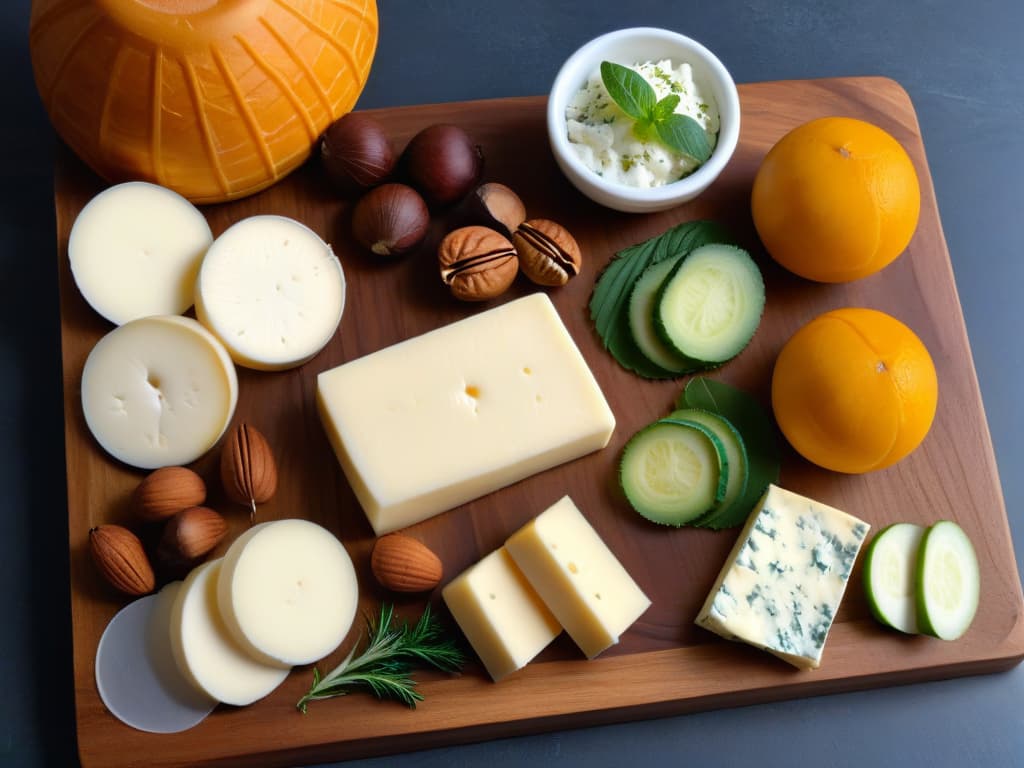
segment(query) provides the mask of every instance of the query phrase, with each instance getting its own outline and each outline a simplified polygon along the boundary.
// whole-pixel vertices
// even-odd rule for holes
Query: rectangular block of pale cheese
[[[496,681],[523,667],[545,648],[561,631],[560,625],[524,577],[504,548],[499,548],[459,575],[441,591],[444,601],[491,676]]]
[[[847,513],[771,484],[748,520],[695,622],[725,638],[745,642],[774,654],[800,669],[818,668],[826,640],[848,582],[855,560],[870,526]]]
[[[614,428],[614,416],[589,368],[546,294],[538,293],[505,304],[342,365],[319,375],[317,396],[322,421],[342,467],[375,532],[379,535],[417,522],[549,468],[605,447]]]
[[[618,642],[620,637],[651,604],[648,598],[569,497],[565,496],[510,537],[504,545],[513,559],[558,620],[589,659],[593,658],[610,646]]]

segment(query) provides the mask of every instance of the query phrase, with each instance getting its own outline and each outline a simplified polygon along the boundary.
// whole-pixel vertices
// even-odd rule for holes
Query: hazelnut
[[[582,265],[582,256],[577,242],[565,228],[555,222],[544,219],[533,219],[520,225],[512,238],[519,255],[523,273],[532,281],[543,286],[558,287],[566,284],[570,279],[578,274]]]
[[[388,183],[373,189],[364,195],[355,205],[352,216],[353,235],[359,243],[375,254],[382,256],[400,255],[416,247],[426,236],[430,221],[429,211],[422,197],[412,188],[404,184]]]
[[[321,143],[321,159],[328,175],[342,191],[351,192],[378,184],[392,172],[396,159],[393,149],[383,127],[372,118],[360,113],[349,113],[332,123],[324,133]]]
[[[181,511],[169,520],[165,528],[157,550],[158,560],[172,566],[192,563],[211,552],[227,534],[228,528],[226,521],[219,513],[207,507],[195,506]]]
[[[526,219],[526,209],[520,197],[511,189],[502,183],[488,182],[478,187],[466,200],[465,207],[467,217],[472,220],[466,223],[480,224],[493,228],[510,237]]]
[[[404,151],[401,159],[405,172],[412,183],[432,205],[442,207],[455,203],[469,193],[481,176],[483,165],[482,150],[463,129],[451,124],[436,124],[425,128],[413,137]]]
[[[456,298],[466,301],[481,301],[493,298],[504,292],[512,283],[518,271],[518,260],[516,252],[511,242],[495,230],[480,226],[470,226],[457,229],[447,235],[440,244],[438,254],[441,277]]]

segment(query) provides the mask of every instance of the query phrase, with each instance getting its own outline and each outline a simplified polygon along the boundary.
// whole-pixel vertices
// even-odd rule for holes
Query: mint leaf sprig
[[[429,604],[414,627],[395,621],[393,605],[384,604],[378,621],[368,620],[368,642],[366,648],[357,656],[354,648],[340,665],[322,678],[317,668],[313,669],[313,682],[309,690],[296,704],[296,708],[305,714],[308,702],[346,695],[354,689],[370,690],[378,699],[396,700],[413,709],[423,698],[410,674],[414,666],[430,666],[445,672],[458,672],[464,662],[464,655],[453,640],[444,636],[443,629],[432,613]]]
[[[705,163],[711,154],[711,147],[704,129],[691,116],[674,113],[681,99],[677,94],[670,94],[659,100],[653,87],[639,74],[630,68],[604,60],[600,66],[602,81],[611,98],[624,113],[634,120],[633,132],[641,141],[649,141],[655,137],[671,149],[691,158],[699,164]]]

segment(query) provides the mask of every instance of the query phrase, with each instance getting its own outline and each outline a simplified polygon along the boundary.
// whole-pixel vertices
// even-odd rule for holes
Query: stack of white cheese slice
[[[565,496],[514,534],[498,549],[451,581],[442,592],[444,601],[493,679],[498,680],[526,665],[558,635],[563,627],[589,659],[593,658],[615,643],[651,604],[647,597],[569,497]]]
[[[345,548],[329,531],[309,521],[294,519],[264,523],[250,529],[230,546],[224,557],[197,566],[182,583],[172,583],[159,594],[130,604],[110,623],[101,641],[96,664],[97,685],[104,702],[114,715],[133,727],[154,732],[176,732],[196,724],[219,702],[242,707],[264,697],[284,681],[293,665],[314,663],[338,648],[351,627],[358,601],[358,588],[354,569]]]

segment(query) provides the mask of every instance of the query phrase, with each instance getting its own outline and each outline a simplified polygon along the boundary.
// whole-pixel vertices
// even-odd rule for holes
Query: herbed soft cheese
[[[700,166],[693,158],[674,151],[656,139],[641,141],[633,132],[634,121],[610,98],[598,68],[570,101],[566,109],[568,139],[573,149],[588,168],[610,181],[638,188],[658,187],[685,178]],[[675,93],[680,99],[674,113],[691,116],[706,131],[711,149],[715,146],[719,130],[719,110],[709,88],[695,82],[691,65],[684,62],[676,66],[668,59],[659,61],[634,64],[630,68],[640,74],[654,89],[658,100]]]

